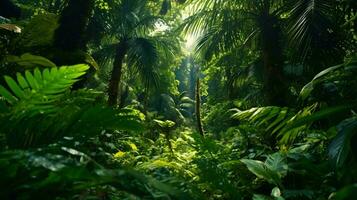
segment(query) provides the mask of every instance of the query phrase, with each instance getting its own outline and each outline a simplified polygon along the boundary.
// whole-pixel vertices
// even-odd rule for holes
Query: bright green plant
[[[11,90],[11,92],[4,87],[0,85],[0,93],[7,102],[12,105],[11,110],[16,113],[25,115],[29,113],[34,114],[42,112],[54,112],[55,103],[58,102],[65,93],[64,92],[69,89],[77,81],[80,76],[82,76],[89,67],[86,65],[76,65],[76,66],[46,69],[44,69],[42,73],[39,69],[35,69],[33,73],[26,71],[24,76],[18,73],[17,76],[17,81],[8,76],[5,76],[5,80]]]
[[[171,152],[173,153],[173,150],[172,145],[170,141],[171,134],[170,133],[174,128],[176,124],[175,122],[168,120],[164,121],[158,120],[154,120],[160,128],[162,132],[165,136],[165,138],[167,142],[167,144]]]
[[[1,127],[1,132],[6,134],[8,142],[10,146],[25,147],[34,146],[42,144],[48,144],[64,136],[72,136],[84,134],[88,136],[99,134],[103,129],[112,130],[138,130],[141,128],[140,121],[140,116],[134,111],[129,109],[117,110],[99,105],[93,105],[101,93],[85,90],[70,93],[70,88],[85,72],[88,68],[87,64],[74,66],[46,69],[41,71],[37,69],[32,73],[26,70],[25,75],[17,74],[17,81],[10,77],[4,76],[10,90],[0,85],[0,93],[5,101],[2,107],[3,111],[0,116],[4,126]]]
[[[281,187],[282,185],[281,179],[285,176],[287,175],[288,170],[288,166],[286,160],[286,156],[280,153],[276,153],[267,157],[266,161],[262,162],[258,160],[242,159],[241,161],[247,166],[249,170],[257,176],[257,177],[262,178],[271,183],[276,185],[277,186]]]

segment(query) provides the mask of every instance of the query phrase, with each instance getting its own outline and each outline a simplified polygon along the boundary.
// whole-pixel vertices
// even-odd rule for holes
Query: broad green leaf
[[[265,162],[266,165],[269,169],[278,173],[280,178],[286,176],[288,170],[288,166],[286,161],[286,157],[280,153],[278,152],[268,156]]]
[[[274,184],[278,186],[281,186],[281,179],[286,176],[288,170],[288,166],[286,161],[286,157],[281,154],[281,153],[278,152],[276,153],[268,156],[265,162],[264,162],[257,160],[245,159],[241,159],[242,162],[247,165],[248,170],[255,174],[258,177],[264,179],[270,183]]]
[[[281,197],[281,192],[279,188],[278,187],[274,187],[271,192],[271,196],[276,197]]]
[[[176,123],[170,120],[163,121],[159,120],[153,120],[162,128],[171,128],[175,126],[176,124]]]
[[[280,185],[280,180],[279,175],[277,172],[273,171],[266,166],[265,163],[262,162],[258,160],[242,159],[241,160],[247,167],[249,171],[250,171],[258,177],[264,179],[270,183],[277,185]]]
[[[346,120],[345,120],[338,125],[337,128],[338,133],[329,146],[329,155],[332,160],[333,161],[336,168],[338,168],[342,167],[345,163],[351,150],[351,139],[353,135],[357,133],[357,119],[355,118],[351,118]]]
[[[29,53],[27,53],[20,56],[21,57],[15,56],[11,56],[11,55],[6,57],[5,60],[10,63],[15,63],[21,66],[28,67],[40,67],[38,66],[47,67],[56,67],[56,65],[52,62],[46,58],[39,56],[33,55]]]

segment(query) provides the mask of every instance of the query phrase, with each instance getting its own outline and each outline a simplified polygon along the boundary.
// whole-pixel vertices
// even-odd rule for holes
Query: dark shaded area
[[[59,49],[64,51],[85,50],[88,40],[86,36],[86,32],[90,17],[91,17],[94,6],[94,0],[69,0],[67,5],[62,12],[59,22],[60,26],[58,28],[55,33],[54,46]]]
[[[10,0],[0,0],[0,16],[7,18],[20,18],[21,16],[21,9]]]

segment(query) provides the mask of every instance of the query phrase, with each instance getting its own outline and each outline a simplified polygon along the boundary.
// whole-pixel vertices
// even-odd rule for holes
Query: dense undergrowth
[[[0,199],[174,199],[220,200],[241,199],[266,200],[327,200],[352,200],[357,198],[357,91],[357,69],[355,21],[356,15],[353,1],[273,1],[236,1],[206,0],[192,1],[126,0],[10,1],[0,1],[0,193]],[[185,41],[197,37],[195,52]]]

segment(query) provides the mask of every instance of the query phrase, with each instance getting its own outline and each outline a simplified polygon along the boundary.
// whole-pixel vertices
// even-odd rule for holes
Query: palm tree
[[[185,31],[190,31],[196,33],[203,32],[203,35],[198,43],[197,48],[203,55],[206,60],[210,60],[215,55],[223,54],[229,52],[244,51],[249,42],[253,48],[259,52],[265,74],[264,78],[265,94],[267,99],[270,104],[274,104],[281,105],[285,104],[283,97],[287,90],[282,70],[283,64],[283,52],[281,43],[282,37],[281,25],[278,19],[281,1],[269,1],[265,0],[251,1],[229,1],[216,0],[208,2],[200,1],[195,6],[200,11],[187,19],[184,25]]]
[[[209,1],[199,0],[194,2],[195,13],[186,19],[182,29],[187,32],[196,33],[203,33],[201,38],[197,45],[197,49],[203,56],[206,60],[210,60],[214,57],[219,57],[225,54],[235,54],[239,52],[247,55],[254,51],[259,53],[259,59],[263,65],[264,79],[264,86],[265,96],[269,104],[274,105],[282,105],[286,104],[286,97],[289,93],[284,76],[283,69],[286,53],[282,42],[286,36],[290,42],[291,47],[302,48],[311,55],[311,51],[306,51],[307,47],[312,47],[312,38],[316,44],[324,44],[319,39],[326,39],[335,37],[334,26],[331,25],[329,19],[335,4],[332,0],[324,1],[302,0],[297,1],[287,0],[249,0],[233,1],[215,0]],[[332,42],[328,50],[314,49],[314,51],[327,52],[339,46],[337,42]],[[302,57],[295,52],[294,57]],[[299,58],[300,63],[305,61]],[[319,27],[319,29],[314,29],[311,27]],[[325,37],[320,37],[322,33]],[[319,24],[323,22],[324,25]]]
[[[113,58],[112,67],[108,88],[108,104],[113,106],[124,103],[117,99],[121,94],[121,85],[124,71],[123,71],[125,64],[133,74],[139,74],[141,78],[141,82],[144,84],[147,92],[149,87],[158,85],[158,76],[156,67],[159,61],[159,54],[165,52],[170,55],[173,45],[167,39],[161,35],[157,35],[153,33],[161,19],[152,14],[152,10],[148,7],[149,1],[145,0],[123,0],[110,3],[110,11],[97,17],[101,18],[97,23],[104,23],[100,26],[106,27],[105,37],[103,39],[106,43],[95,54],[99,61],[107,61]]]

